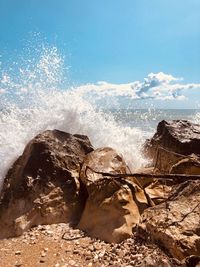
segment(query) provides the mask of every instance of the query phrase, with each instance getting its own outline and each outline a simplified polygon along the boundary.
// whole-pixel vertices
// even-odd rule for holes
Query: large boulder
[[[101,148],[92,152],[86,156],[81,172],[81,180],[86,185],[89,196],[80,221],[78,227],[79,228],[87,232],[90,236],[98,238],[105,241],[118,243],[131,236],[133,229],[139,221],[140,215],[149,204],[144,192],[139,185],[136,179],[132,178],[122,179],[120,177],[114,178],[96,173],[96,172],[119,173],[123,174],[127,172],[128,169],[123,158],[116,151],[111,148]]]
[[[172,256],[177,258],[181,260],[188,256],[193,255],[200,256],[200,181],[188,181],[177,186],[175,186],[171,194],[166,202],[154,207],[145,210],[141,217],[141,221],[139,227],[139,231],[144,238],[145,232],[149,238],[149,235],[152,240],[158,243],[168,251]]]
[[[166,121],[164,120],[159,123],[157,127],[157,131],[154,136],[146,141],[145,146],[145,151],[148,156],[154,160],[153,164],[162,172],[169,172],[170,168],[176,163],[180,160],[183,159],[189,155],[193,154],[200,154],[200,125],[184,120],[178,120]]]
[[[89,140],[86,136],[78,135],[73,135],[57,130],[46,131],[38,135],[31,141],[27,145],[22,155],[17,160],[9,171],[5,179],[0,200],[0,238],[5,238],[22,234],[24,231],[33,226],[41,224],[47,224],[63,222],[78,222],[85,204],[87,195],[79,180],[80,167],[86,155],[93,150]]]

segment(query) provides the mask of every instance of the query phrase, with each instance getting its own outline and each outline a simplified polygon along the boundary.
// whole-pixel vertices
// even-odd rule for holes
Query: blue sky
[[[157,73],[161,72],[177,77],[184,77],[184,84],[200,84],[200,0],[89,0],[0,0],[0,54],[6,54],[11,60],[21,53],[33,33],[37,32],[51,45],[56,45],[61,53],[65,55],[67,63],[70,67],[70,78],[75,84],[96,83],[100,81],[115,84],[125,84],[137,81],[143,82],[145,77],[148,77],[149,73]],[[184,90],[182,94],[186,95],[189,100],[180,100],[175,99],[168,104],[171,107],[194,107],[193,103],[198,101],[200,87]],[[162,100],[157,100],[158,105],[162,105]]]

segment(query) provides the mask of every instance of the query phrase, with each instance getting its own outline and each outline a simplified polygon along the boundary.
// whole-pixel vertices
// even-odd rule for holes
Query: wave
[[[75,87],[70,87],[64,88],[63,82],[66,78],[64,75],[64,62],[63,58],[58,52],[56,47],[48,48],[44,47],[41,51],[40,56],[36,59],[28,59],[23,66],[17,68],[13,74],[1,69],[0,86],[0,96],[1,100],[0,105],[0,171],[0,187],[2,186],[3,180],[8,169],[16,159],[22,152],[27,142],[37,134],[48,129],[59,129],[73,134],[77,133],[87,135],[90,139],[95,148],[106,146],[113,147],[123,155],[127,163],[132,170],[142,167],[146,162],[141,152],[141,147],[146,137],[146,133],[136,128],[122,125],[116,122],[112,114],[106,114],[99,106],[95,105],[94,96],[88,97],[84,97],[84,92]]]

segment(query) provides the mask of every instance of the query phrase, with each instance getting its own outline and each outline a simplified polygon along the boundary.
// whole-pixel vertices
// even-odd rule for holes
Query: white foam
[[[200,124],[200,112],[197,112],[194,117],[193,120],[195,123]]]
[[[146,162],[141,153],[140,150],[145,138],[145,134],[138,129],[129,127],[123,127],[117,124],[113,118],[100,111],[97,110],[92,100],[93,104],[84,98],[83,92],[80,93],[76,88],[59,89],[63,62],[62,58],[58,55],[57,51],[54,47],[53,50],[45,50],[38,61],[31,68],[20,68],[21,76],[16,80],[3,72],[0,87],[6,93],[0,94],[1,100],[1,105],[4,110],[0,116],[0,186],[1,186],[6,173],[9,168],[15,160],[22,152],[27,142],[37,134],[47,129],[59,129],[73,134],[77,133],[87,135],[90,139],[92,144],[96,147],[110,146],[122,153],[130,167],[134,169],[141,167]]]

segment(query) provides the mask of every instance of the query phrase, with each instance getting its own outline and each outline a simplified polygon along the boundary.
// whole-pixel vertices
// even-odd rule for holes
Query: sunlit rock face
[[[28,143],[21,157],[19,157],[7,174],[1,195],[0,206],[0,238],[2,238],[19,235],[31,227],[40,224],[48,224],[62,222],[75,222],[79,221],[80,216],[84,207],[86,196],[79,180],[80,167],[84,159],[85,155],[93,150],[89,140],[86,136],[77,135],[73,135],[56,130],[52,131],[46,131],[36,137]]]
[[[184,158],[184,156],[188,156],[192,154],[200,155],[200,125],[196,124],[190,122],[185,120],[181,120],[165,121],[164,120],[159,123],[157,127],[157,131],[152,138],[147,140],[144,147],[145,152],[147,156],[154,160],[153,164],[163,172],[169,172],[172,166],[180,160]]]
[[[145,231],[150,238],[155,241],[167,250],[172,256],[177,258],[181,260],[190,255],[196,255],[200,256],[200,181],[188,181],[186,182],[174,187],[173,191],[170,196],[168,201],[155,207],[145,210],[141,218],[140,230]]]
[[[113,148],[105,148],[97,149],[86,156],[81,172],[81,179],[87,188],[89,196],[78,227],[86,232],[91,236],[99,238],[105,241],[118,243],[131,236],[133,230],[139,221],[140,215],[144,209],[148,207],[148,202],[144,193],[138,184],[137,180],[134,178],[129,178],[123,179],[119,178],[113,179],[110,177],[95,173],[95,171],[100,172],[115,173],[122,174],[126,173],[128,169],[122,156],[117,153]]]

